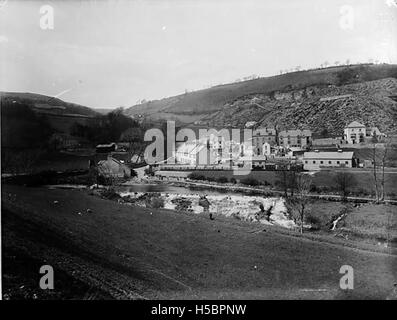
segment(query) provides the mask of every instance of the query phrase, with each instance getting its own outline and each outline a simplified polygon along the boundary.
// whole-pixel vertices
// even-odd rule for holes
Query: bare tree
[[[347,196],[349,192],[350,187],[354,185],[356,182],[354,177],[351,173],[343,171],[337,172],[334,177],[334,181],[339,192],[341,196],[341,199],[344,203],[347,199]]]
[[[288,162],[279,165],[277,172],[277,183],[284,193],[284,197],[288,199],[288,191],[290,191],[291,195],[292,196],[293,196],[295,187],[295,180],[296,172],[293,170],[291,170],[291,161],[286,161]]]
[[[389,138],[384,144],[382,149],[379,150],[380,165],[381,169],[380,186],[381,195],[380,196],[380,200],[384,202],[386,194],[385,183],[385,169],[388,164],[389,160],[389,151],[391,148],[391,142]]]
[[[377,163],[378,165],[377,158],[377,145],[376,141],[373,141],[372,152],[373,171],[374,186],[375,194],[375,198],[377,203],[379,203],[379,187],[377,171]]]
[[[296,173],[296,191],[294,196],[286,200],[286,205],[295,222],[299,224],[300,228],[300,233],[303,233],[303,229],[305,217],[307,212],[307,207],[311,199],[308,196],[309,191],[312,180],[310,176],[306,174],[302,173]]]

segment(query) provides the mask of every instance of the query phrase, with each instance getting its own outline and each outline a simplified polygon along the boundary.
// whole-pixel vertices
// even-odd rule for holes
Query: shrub
[[[133,169],[131,169],[131,177],[136,177],[137,176],[137,172]]]
[[[317,192],[318,190],[316,185],[315,184],[311,184],[310,187],[309,192]]]
[[[246,185],[255,186],[259,185],[259,181],[253,178],[248,177],[241,180],[242,185],[243,184]]]
[[[155,193],[156,194],[148,195],[150,196],[146,197],[145,202],[146,207],[151,208],[163,208],[164,206],[164,200],[160,195]]]
[[[312,229],[318,230],[320,228],[321,222],[319,218],[313,215],[310,215],[310,214],[306,216],[306,222],[310,224],[312,227]]]
[[[198,173],[193,172],[189,174],[188,177],[189,179],[194,180],[205,180],[205,177],[202,175]]]
[[[227,183],[228,181],[228,179],[226,177],[222,176],[220,176],[217,180],[217,182],[222,183]]]
[[[234,184],[238,183],[237,182],[237,181],[233,176],[231,179],[230,177],[230,182]]]
[[[260,183],[265,186],[269,186],[272,184],[270,183],[266,180],[265,180]]]

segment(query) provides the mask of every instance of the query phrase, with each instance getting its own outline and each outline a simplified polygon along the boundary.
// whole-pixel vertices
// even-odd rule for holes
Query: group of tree
[[[77,123],[74,124],[71,130],[71,134],[74,136],[83,138],[95,144],[104,143],[109,143],[119,141],[122,133],[131,128],[139,128],[140,124],[136,121],[129,117],[124,115],[122,108],[119,108],[105,115],[97,116],[92,124],[84,125]]]
[[[392,146],[390,139],[384,138],[382,142],[377,136],[374,136],[372,140],[371,156],[372,165],[373,187],[374,185],[375,197],[377,203],[385,200],[386,194],[386,184],[385,186],[386,179],[385,170],[390,163]]]

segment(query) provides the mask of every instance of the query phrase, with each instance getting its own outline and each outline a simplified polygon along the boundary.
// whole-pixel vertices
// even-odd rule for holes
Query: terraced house
[[[291,147],[305,149],[312,145],[312,132],[309,130],[304,129],[306,130],[285,130],[280,132],[278,136],[280,146],[291,148]]]
[[[273,128],[258,128],[254,130],[253,129],[252,138],[252,143],[255,155],[261,155],[265,154],[265,151],[270,152],[263,146],[274,146],[276,143],[276,130]]]

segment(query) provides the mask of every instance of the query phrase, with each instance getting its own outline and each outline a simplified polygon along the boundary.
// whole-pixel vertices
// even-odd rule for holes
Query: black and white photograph
[[[142,301],[147,316],[175,318],[248,315],[251,300],[397,300],[397,0],[27,0],[0,0],[1,196],[1,300],[127,300]]]

